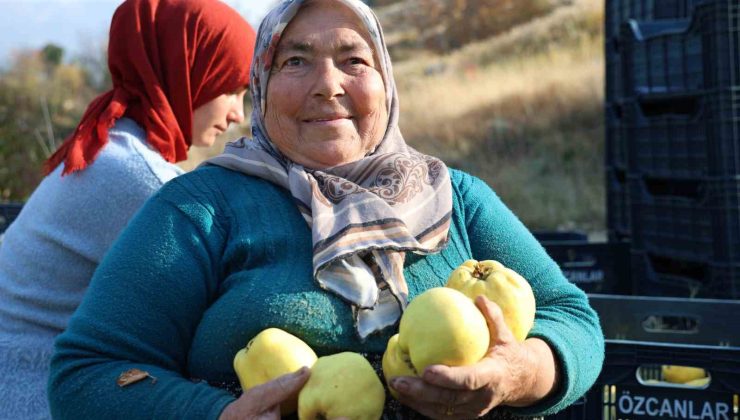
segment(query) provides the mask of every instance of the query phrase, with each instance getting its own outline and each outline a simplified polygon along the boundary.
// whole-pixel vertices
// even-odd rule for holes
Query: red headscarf
[[[247,86],[255,39],[255,32],[236,11],[218,0],[127,0],[116,9],[111,23],[108,52],[108,64],[112,77],[113,89],[99,96],[91,102],[76,129],[47,161],[44,169],[47,174],[63,162],[65,175],[85,168],[92,163],[108,140],[108,131],[118,119],[125,115],[133,119],[145,128],[148,142],[170,163],[186,159],[192,136],[192,113],[196,108],[225,93],[230,93]]]

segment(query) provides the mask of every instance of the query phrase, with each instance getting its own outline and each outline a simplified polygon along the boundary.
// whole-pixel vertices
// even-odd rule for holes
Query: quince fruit
[[[234,358],[233,365],[239,379],[243,391],[262,384],[283,375],[298,371],[302,366],[312,367],[318,358],[313,350],[303,341],[297,337],[287,332],[277,328],[269,328],[260,332],[248,343],[246,347],[238,351]],[[296,411],[298,398],[297,394],[281,404],[281,415],[287,415]]]
[[[370,364],[361,354],[350,352],[345,352],[332,355],[320,357],[312,367],[309,379],[300,392],[298,402],[298,419],[309,420],[345,418],[352,420],[376,420],[380,418],[383,412],[385,401],[385,391],[383,385]]]
[[[505,322],[517,340],[521,342],[525,340],[534,323],[536,306],[532,288],[524,278],[514,271],[493,260],[478,261],[474,260],[467,260],[452,272],[448,279],[447,287],[458,290],[473,300],[479,295],[483,295],[500,307],[503,313]]]
[[[702,377],[704,378],[700,378],[688,381],[684,383],[686,385],[698,388],[702,388],[708,385],[710,381],[710,377]]]
[[[701,379],[708,378],[705,370],[701,368],[687,366],[669,365],[662,365],[661,368],[663,380],[670,383],[682,384],[686,384],[689,382]]]
[[[463,366],[475,363],[482,359],[488,350],[490,337],[486,320],[480,311],[470,299],[460,292],[451,288],[437,287],[428,290],[419,295],[409,303],[400,320],[399,333],[390,339],[383,357],[383,370],[386,381],[397,376],[419,376],[428,365],[439,364],[450,366]],[[392,395],[397,396],[391,388]]]
[[[399,334],[395,334],[389,339],[386,350],[382,359],[382,368],[387,383],[392,377],[403,376],[419,376],[415,368],[411,362],[409,354],[400,350],[399,343]],[[396,398],[398,398],[398,394],[393,388],[389,387],[390,393]]]

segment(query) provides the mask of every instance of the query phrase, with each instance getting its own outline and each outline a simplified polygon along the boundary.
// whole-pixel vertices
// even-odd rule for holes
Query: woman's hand
[[[531,338],[522,343],[517,341],[504,321],[503,315],[499,306],[482,296],[474,301],[487,320],[490,332],[490,344],[488,352],[481,361],[473,365],[460,367],[437,365],[427,367],[420,378],[408,377],[393,378],[391,385],[398,393],[401,402],[426,416],[437,419],[472,418],[481,417],[498,405],[527,406],[539,401],[553,390],[557,383],[556,361],[549,346],[541,339]]]
[[[226,406],[220,416],[219,420],[262,419],[267,420],[280,419],[280,403],[295,395],[303,387],[310,375],[310,369],[304,367],[293,373],[284,375],[263,384],[250,389],[245,392],[236,400]]]

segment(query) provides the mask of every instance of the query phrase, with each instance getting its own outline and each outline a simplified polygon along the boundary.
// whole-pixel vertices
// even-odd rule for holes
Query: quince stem
[[[475,266],[472,276],[480,280],[484,280],[491,272],[492,271],[491,267],[485,266],[479,263]]]

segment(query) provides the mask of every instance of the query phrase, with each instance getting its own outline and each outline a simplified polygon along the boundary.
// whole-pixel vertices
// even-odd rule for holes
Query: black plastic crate
[[[740,174],[740,85],[732,89],[722,89],[704,96],[707,109],[706,131],[708,140],[708,153],[710,165],[708,169],[709,175],[722,177],[733,176]],[[738,63],[738,71],[740,71],[740,63]],[[737,39],[740,43],[740,33]]]
[[[709,169],[708,145],[707,141],[708,105],[702,107],[708,99],[702,101],[701,97],[693,97],[674,98],[655,101],[638,100],[628,101],[623,104],[624,120],[624,141],[628,143],[626,147],[628,153],[629,171],[649,176],[683,178],[694,178],[708,175]]]
[[[739,88],[719,89],[686,96],[660,96],[644,97],[622,103],[623,128],[620,133],[628,143],[625,148],[628,153],[628,170],[633,173],[649,177],[695,179],[706,177],[727,177],[740,175],[740,92]]]
[[[690,298],[740,299],[740,264],[726,264],[711,262],[700,262],[670,258],[633,249],[631,257],[632,290],[637,294],[649,296],[668,296]]]
[[[21,210],[23,204],[15,203],[7,203],[5,204],[0,204],[0,233],[3,233],[11,223],[17,217]]]
[[[610,242],[626,240],[631,237],[631,212],[629,191],[627,181],[626,172],[617,169],[607,168],[606,172],[607,190],[607,226]]]
[[[625,242],[611,243],[613,242],[599,243],[584,240],[541,241],[549,255],[557,262],[566,278],[583,290],[589,293],[602,293],[625,294],[631,293],[631,285],[629,266],[629,244]]]
[[[643,94],[688,93],[704,89],[703,49],[702,45],[701,28],[695,28],[699,23],[693,20],[671,20],[645,21],[629,20],[622,28],[622,40],[621,44],[623,53],[624,97],[629,98]]]
[[[631,177],[629,180],[633,249],[679,260],[720,264],[740,264],[740,178],[693,180],[671,180]]]
[[[704,90],[737,86],[740,81],[740,59],[738,46],[740,33],[740,5],[734,0],[709,0],[694,7],[692,17],[684,19],[630,20],[621,25],[620,46],[622,53],[624,98],[631,98],[639,95],[666,94],[674,93],[685,94]]]
[[[607,340],[607,359],[598,381],[600,388],[591,391],[592,395],[600,392],[602,399],[591,398],[591,407],[600,403],[592,412],[601,413],[615,419],[635,420],[660,418],[667,419],[695,419],[708,418],[733,420],[738,418],[734,410],[740,390],[740,347],[730,347],[670,344],[611,340]],[[710,371],[711,381],[707,389],[699,389],[681,385],[660,385],[652,384],[640,377],[640,369],[660,367],[662,365],[673,365],[697,367]]]
[[[691,15],[695,6],[708,0],[655,0],[652,19],[678,19],[687,17]]]
[[[605,7],[605,38],[609,40],[619,36],[620,32],[620,25],[630,19],[637,19],[646,20],[653,19],[653,4],[655,0],[606,0]]]
[[[727,323],[731,320],[740,319],[740,301],[723,299],[692,299],[672,297],[628,296],[589,294],[589,303],[600,316],[600,324],[607,339],[701,345],[716,345],[740,347],[740,334]]]
[[[738,416],[737,408],[740,391],[740,338],[735,329],[727,327],[727,320],[740,319],[740,302],[727,300],[690,299],[599,295],[593,294],[588,297],[599,316],[606,339],[605,363],[596,383],[581,401],[561,413],[546,418],[556,420],[587,420],[695,419],[736,420]],[[656,383],[662,365],[689,366],[703,368],[709,373],[710,381],[705,387],[693,387],[681,384]]]
[[[605,0],[605,51],[619,53],[620,47],[621,26],[630,20],[647,21],[673,19],[688,19],[694,14],[694,8],[698,5],[713,0]]]
[[[713,0],[605,0],[605,51],[619,53],[620,47],[621,26],[630,20],[646,21],[672,19],[686,19],[692,16],[695,6]]]
[[[673,180],[648,179],[638,178],[629,178],[633,248],[651,253],[677,259],[703,262],[715,258],[714,249],[715,234],[724,234],[721,232],[715,232],[708,196],[712,193],[707,190],[707,183],[690,181],[681,182]]]
[[[620,25],[630,19],[643,20],[670,19],[679,19],[686,18],[691,16],[696,5],[706,2],[707,0],[606,0],[605,11],[605,33],[607,40],[620,35]]]
[[[621,170],[627,170],[628,146],[628,140],[623,112],[624,108],[622,104],[618,102],[612,102],[605,105],[605,116],[606,166]]]
[[[624,93],[622,70],[622,60],[621,55],[618,50],[618,43],[616,40],[609,43],[605,44],[605,99],[608,105],[623,98]]]

